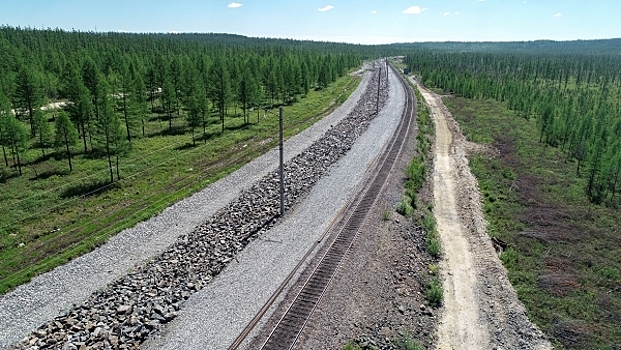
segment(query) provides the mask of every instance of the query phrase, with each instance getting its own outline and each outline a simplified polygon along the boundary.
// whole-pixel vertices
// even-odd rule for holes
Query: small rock
[[[118,307],[117,310],[118,313],[125,313],[131,310],[131,305],[122,305]]]

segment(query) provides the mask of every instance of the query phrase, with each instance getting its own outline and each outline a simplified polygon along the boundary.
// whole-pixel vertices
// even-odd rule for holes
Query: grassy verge
[[[618,210],[590,204],[584,197],[585,179],[576,177],[575,163],[566,161],[566,157],[558,149],[545,146],[538,142],[538,132],[534,121],[527,121],[508,110],[506,104],[485,100],[471,100],[460,98],[445,98],[445,103],[459,123],[469,140],[493,146],[500,151],[500,156],[492,157],[481,154],[470,158],[471,168],[478,180],[484,203],[484,212],[489,225],[489,234],[508,243],[508,249],[503,252],[501,259],[508,270],[510,280],[527,309],[530,318],[550,336],[557,349],[617,349],[621,341],[621,241]]]
[[[182,129],[179,133],[162,132],[168,124],[155,116],[147,124],[147,136],[134,140],[131,155],[120,160],[122,181],[107,186],[107,162],[102,159],[93,159],[88,155],[79,155],[74,160],[74,171],[70,173],[64,170],[66,166],[64,160],[49,159],[44,162],[37,161],[39,155],[33,150],[25,157],[32,160],[22,176],[5,179],[0,183],[0,209],[3,213],[0,219],[0,294],[38,275],[89,251],[106,242],[109,237],[158,213],[171,204],[184,198],[232,172],[277,144],[278,120],[274,116],[254,113],[251,117],[251,124],[245,127],[241,116],[229,116],[226,120],[227,129],[220,135],[217,121],[207,129],[208,140],[192,145],[191,136]],[[359,80],[347,75],[321,91],[313,91],[296,103],[284,108],[286,138],[300,132],[336,108],[354,91]]]
[[[441,251],[435,219],[433,213],[432,196],[418,196],[428,177],[427,169],[431,168],[433,154],[432,156],[431,150],[435,134],[434,125],[430,115],[430,110],[424,99],[415,86],[410,83],[411,88],[415,91],[417,102],[417,114],[418,130],[416,148],[416,155],[408,165],[405,172],[407,177],[405,185],[405,194],[397,209],[400,213],[402,208],[407,204],[411,205],[412,212],[419,226],[424,228],[427,250],[433,258],[439,259]],[[425,297],[429,305],[436,307],[441,306],[443,299],[443,290],[438,275],[437,265],[430,266],[430,270],[434,275],[431,280],[427,281],[427,291]]]

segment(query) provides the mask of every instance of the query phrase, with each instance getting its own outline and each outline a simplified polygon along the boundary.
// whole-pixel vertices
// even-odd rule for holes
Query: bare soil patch
[[[438,349],[490,349],[494,348],[525,349],[551,349],[551,345],[540,331],[526,317],[525,310],[508,280],[506,272],[499,259],[486,230],[486,223],[483,217],[477,181],[471,173],[466,156],[467,150],[474,148],[465,139],[458,126],[437,95],[424,88],[419,88],[431,109],[436,127],[436,143],[434,163],[434,180],[435,214],[443,250],[443,261],[441,269],[445,294],[445,302],[438,329]],[[501,155],[505,149],[497,147]],[[504,143],[506,147],[511,148],[511,143]]]
[[[338,271],[326,294],[304,330],[296,349],[343,349],[349,342],[363,349],[402,349],[399,345],[404,339],[415,339],[426,348],[432,347],[435,340],[434,332],[437,321],[437,310],[427,306],[425,301],[426,283],[433,273],[428,267],[436,261],[425,250],[425,232],[414,225],[413,221],[393,211],[402,196],[405,177],[403,170],[414,154],[414,134],[394,169],[382,194],[367,220],[346,261]]]

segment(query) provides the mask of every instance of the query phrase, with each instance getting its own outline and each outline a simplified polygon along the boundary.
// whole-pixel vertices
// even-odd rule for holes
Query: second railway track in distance
[[[352,246],[367,216],[381,193],[385,183],[396,162],[406,141],[413,121],[416,108],[416,104],[413,91],[401,76],[391,67],[404,89],[406,98],[405,104],[399,125],[379,160],[376,167],[371,181],[358,196],[349,209],[343,216],[345,222],[340,229],[306,281],[290,303],[284,314],[271,331],[266,339],[262,341],[260,349],[271,350],[292,349],[296,343],[301,333],[326,291],[337,270]],[[289,281],[288,278],[282,286],[230,347],[229,350],[238,349],[246,337],[259,323],[267,310]],[[301,262],[295,269],[300,269]]]

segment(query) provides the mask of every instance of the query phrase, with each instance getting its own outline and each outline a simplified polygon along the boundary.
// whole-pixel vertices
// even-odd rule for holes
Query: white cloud
[[[458,15],[459,15],[459,13],[461,12],[457,11],[453,14]]]
[[[334,6],[330,5],[327,6],[322,8],[317,9],[320,10],[318,11],[324,12],[334,9]]]
[[[229,4],[228,7],[229,8],[238,8],[242,6],[242,4],[240,3],[233,2]]]
[[[413,15],[415,14],[419,14],[427,10],[427,8],[421,8],[418,6],[412,6],[403,11],[403,14]]]
[[[553,16],[556,17],[561,17],[562,15],[562,13],[557,13]]]
[[[377,11],[376,10],[372,10],[371,13],[371,14],[375,14],[373,15],[377,14]]]
[[[450,14],[450,12],[446,12],[445,11],[444,16],[449,16]]]

